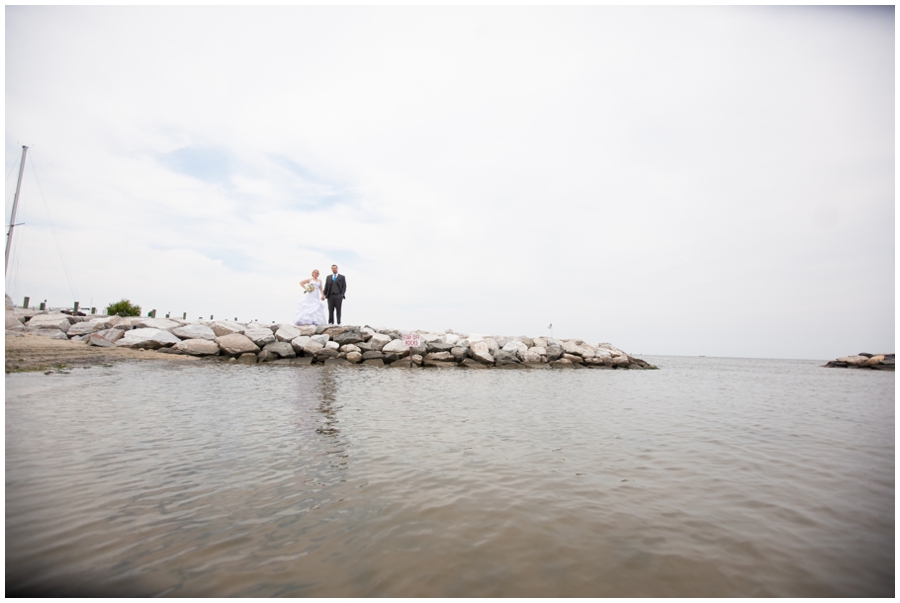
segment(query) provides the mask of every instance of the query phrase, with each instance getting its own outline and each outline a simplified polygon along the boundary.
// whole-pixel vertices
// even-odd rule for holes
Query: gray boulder
[[[549,361],[555,361],[562,357],[564,350],[559,346],[553,345],[549,345],[546,349],[546,355]]]
[[[301,331],[297,327],[285,324],[281,324],[275,332],[275,337],[278,342],[289,342],[302,335]]]
[[[172,348],[173,353],[197,356],[205,356],[218,355],[220,351],[219,345],[214,341],[206,339],[185,339],[176,344]]]
[[[371,346],[372,350],[377,351],[381,351],[386,345],[392,341],[392,339],[389,335],[381,333],[376,333],[368,340],[367,344]]]
[[[255,361],[255,355],[260,351],[259,347],[248,338],[242,334],[238,333],[231,333],[226,335],[217,337],[215,341],[224,352],[229,355],[235,355],[251,353],[254,355],[254,363]]]
[[[426,343],[426,352],[448,352],[453,349],[454,345],[450,343],[445,343],[436,341]]]
[[[263,350],[275,355],[280,358],[292,358],[296,357],[296,353],[290,342],[273,342],[266,345]]]
[[[55,314],[37,314],[28,321],[27,326],[40,329],[57,329],[65,333],[67,333],[71,325],[67,315],[54,313]]]
[[[541,354],[532,351],[538,348],[531,348],[525,352],[517,354],[521,361],[527,363],[541,363]]]
[[[217,335],[210,327],[200,324],[187,324],[189,325],[179,326],[173,329],[172,328],[172,333],[183,340],[194,339],[202,339],[210,341],[214,341]]]
[[[115,347],[115,343],[95,333],[93,333],[88,335],[86,339],[82,340],[89,346],[104,347]]]
[[[490,351],[488,344],[484,341],[476,341],[470,345],[471,354],[473,359],[483,364],[494,364],[494,359]]]
[[[333,336],[333,341],[337,342],[339,345],[360,343],[363,339],[362,335],[359,331],[353,330],[348,330]]]
[[[321,350],[324,349],[324,345],[308,337],[302,336],[292,340],[292,346],[299,352],[301,351],[308,355],[314,355]],[[299,345],[299,350],[298,347],[295,343]]]
[[[467,368],[480,369],[484,369],[488,367],[485,363],[481,363],[475,360],[470,358],[466,358],[458,365]]]
[[[93,334],[101,337],[112,342],[115,342],[124,337],[126,331],[118,328],[112,327],[114,328],[105,329],[97,332]]]
[[[271,343],[276,343],[276,338],[271,329],[262,327],[264,328],[247,329],[243,334],[258,346],[265,346]]]
[[[321,362],[329,358],[336,358],[340,353],[336,350],[325,348],[323,348],[315,353],[315,357],[316,361]]]
[[[381,351],[385,353],[396,353],[402,356],[409,352],[409,347],[402,343],[402,339],[395,339],[383,346]]]
[[[516,339],[509,339],[505,345],[501,348],[503,352],[514,354],[521,352],[523,353],[527,351],[528,347],[526,344]]]
[[[181,341],[179,338],[168,331],[154,328],[137,328],[125,332],[124,336],[115,343],[119,347],[138,349],[157,349],[174,345]]]
[[[510,363],[519,364],[520,360],[516,352],[500,349],[493,355],[494,357],[495,364],[506,364]]]
[[[11,313],[6,313],[6,324],[5,329],[8,330],[22,331],[25,330],[24,324]]]
[[[153,318],[150,317],[142,319],[133,325],[134,328],[143,328],[156,329],[168,331],[180,326],[180,323],[164,318]]]
[[[241,334],[245,331],[245,327],[238,323],[231,321],[215,321],[209,325],[217,337],[226,336],[232,334]]]

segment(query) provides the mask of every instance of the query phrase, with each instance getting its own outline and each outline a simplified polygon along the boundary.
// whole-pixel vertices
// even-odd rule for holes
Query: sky
[[[9,224],[22,146],[29,146],[5,288],[14,301],[99,307],[126,298],[159,315],[289,322],[302,293],[299,281],[336,263],[347,279],[344,324],[488,334],[549,336],[611,343],[633,354],[825,359],[861,352],[895,351],[894,147],[894,7],[873,7],[103,7],[7,6],[5,10],[6,219]]]

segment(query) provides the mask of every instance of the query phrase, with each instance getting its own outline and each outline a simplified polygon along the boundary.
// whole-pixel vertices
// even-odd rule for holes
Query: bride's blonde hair
[[[319,270],[318,269],[314,269],[311,274],[311,275],[319,272]]]

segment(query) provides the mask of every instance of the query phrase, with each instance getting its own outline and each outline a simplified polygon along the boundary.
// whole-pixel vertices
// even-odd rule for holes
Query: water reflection
[[[678,365],[669,360],[666,372],[582,372],[428,371],[250,366],[168,368],[161,365],[121,366],[62,375],[11,375],[6,381],[6,594],[176,596],[820,596],[893,594],[893,376],[747,361]]]

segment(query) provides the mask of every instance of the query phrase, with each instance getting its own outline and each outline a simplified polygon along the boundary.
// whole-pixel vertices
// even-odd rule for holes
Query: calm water
[[[222,596],[892,596],[894,592],[894,374],[819,368],[823,362],[663,357],[649,358],[661,371],[482,371],[143,363],[73,370],[70,374],[6,375],[6,594]]]

